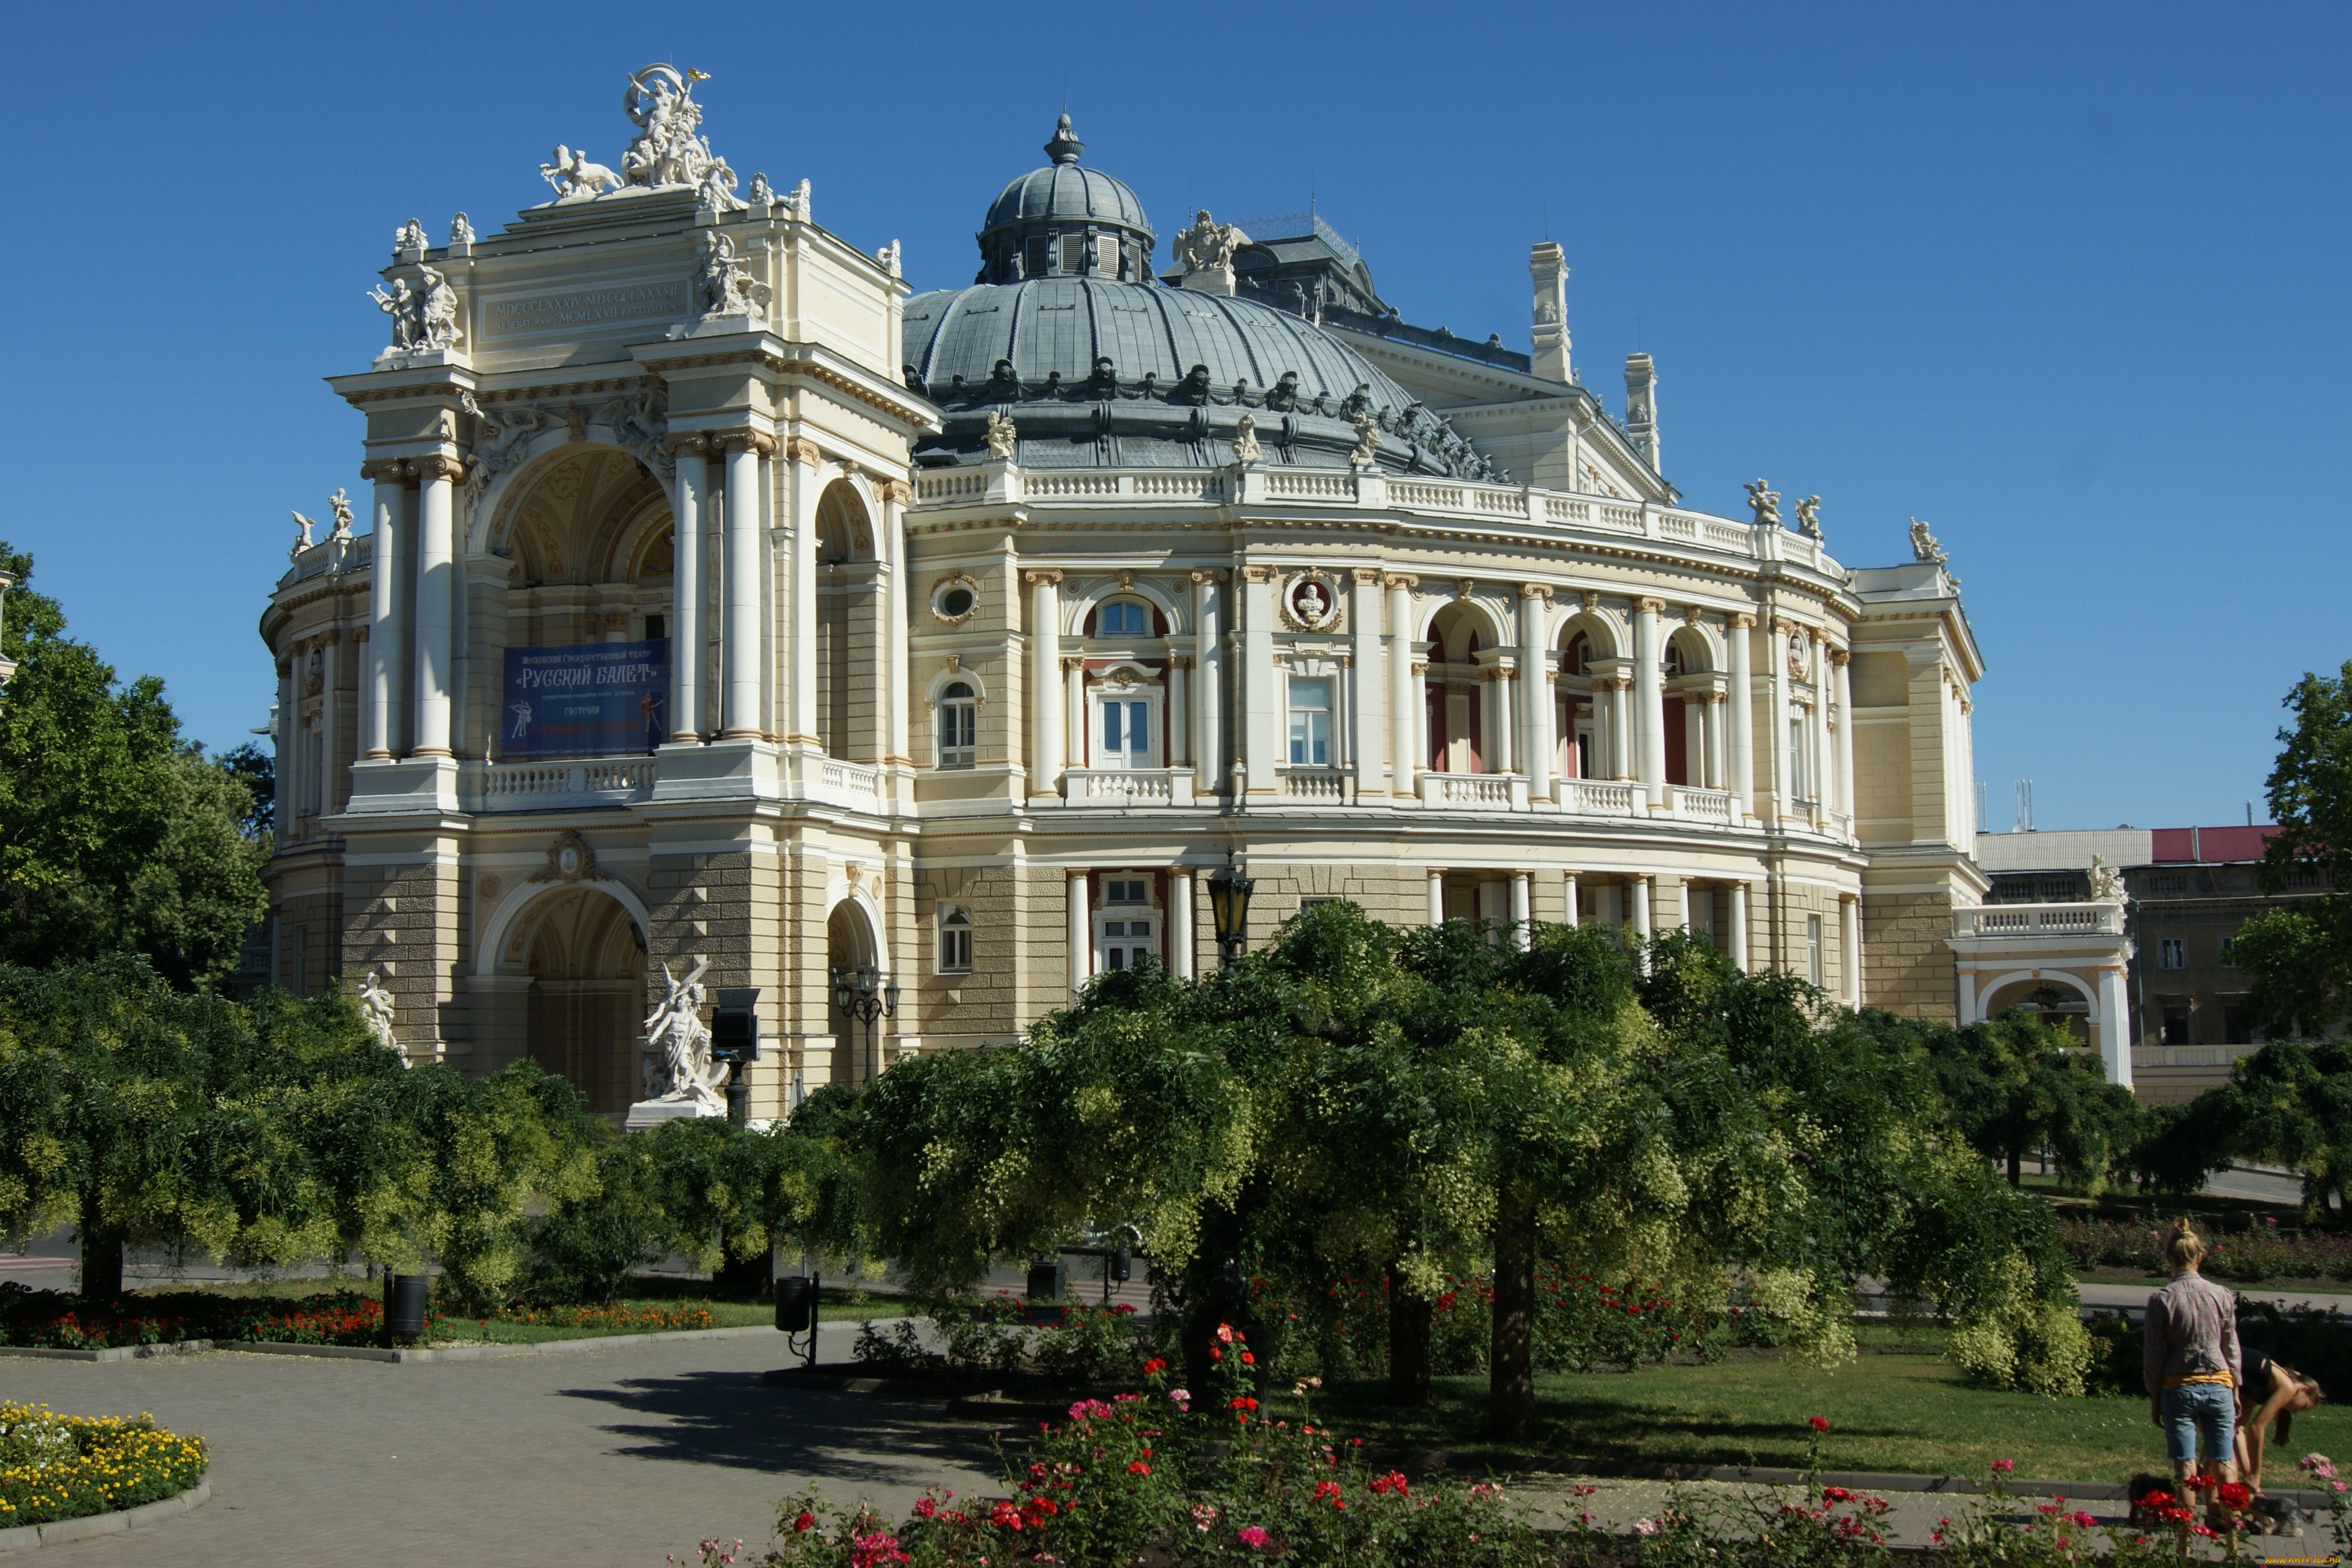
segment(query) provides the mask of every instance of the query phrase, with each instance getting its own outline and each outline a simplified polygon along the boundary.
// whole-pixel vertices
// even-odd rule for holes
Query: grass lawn
[[[1971,1388],[1951,1364],[1928,1349],[1916,1353],[1870,1353],[1832,1371],[1811,1369],[1765,1352],[1744,1352],[1714,1365],[1670,1365],[1625,1373],[1540,1376],[1537,1384],[1539,1431],[1533,1442],[1511,1447],[1558,1457],[1712,1465],[1802,1466],[1808,1450],[1807,1417],[1820,1415],[1832,1424],[1822,1448],[1824,1468],[1984,1475],[1993,1458],[2013,1458],[2019,1478],[2120,1482],[2139,1470],[2165,1470],[2161,1437],[2139,1398],[2051,1399]],[[1385,1385],[1362,1383],[1323,1391],[1315,1400],[1315,1415],[1342,1433],[1390,1450],[1441,1449],[1475,1460],[1505,1451],[1485,1437],[1486,1382],[1475,1377],[1439,1379],[1435,1409],[1401,1412],[1381,1404]],[[2295,1421],[2293,1452],[2352,1453],[2352,1409],[2326,1405]],[[1295,1400],[1267,1400],[1277,1415],[1296,1412]]]

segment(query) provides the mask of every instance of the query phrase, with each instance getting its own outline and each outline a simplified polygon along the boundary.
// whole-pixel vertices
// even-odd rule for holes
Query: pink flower
[[[1240,1543],[1256,1550],[1263,1550],[1267,1545],[1269,1538],[1267,1532],[1261,1527],[1251,1525],[1235,1531],[1235,1540]]]
[[[1645,1518],[1634,1521],[1632,1527],[1635,1534],[1646,1537],[1655,1535],[1660,1528],[1658,1521]]]
[[[901,1549],[895,1537],[886,1532],[877,1531],[857,1539],[854,1543],[850,1559],[852,1568],[887,1568],[891,1565],[908,1563],[911,1560]]]
[[[1221,1323],[1216,1330],[1216,1338],[1223,1343],[1229,1344],[1234,1342],[1234,1334],[1230,1325]]]
[[[1191,1515],[1196,1531],[1202,1532],[1208,1531],[1218,1516],[1218,1511],[1213,1504],[1199,1503],[1192,1506]]]
[[[1990,1469],[1996,1473],[2006,1474],[2014,1472],[2015,1466],[2012,1459],[2001,1458],[1991,1461]]]

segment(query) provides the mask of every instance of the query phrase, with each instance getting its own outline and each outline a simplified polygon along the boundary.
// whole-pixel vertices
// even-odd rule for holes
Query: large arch
[[[859,762],[877,762],[884,752],[886,716],[879,655],[887,641],[886,577],[876,549],[875,514],[859,485],[845,477],[824,485],[816,506],[815,703],[818,740],[827,756]]]
[[[882,929],[879,911],[854,890],[833,906],[826,921],[828,984],[827,992],[827,1028],[835,1040],[834,1080],[856,1083],[879,1075],[887,1048],[888,1020],[876,1020],[871,1026],[872,1041],[868,1044],[868,1026],[852,1018],[841,1009],[830,983],[833,970],[854,974],[860,966],[871,963],[887,978],[889,963],[879,934]]]
[[[1976,1021],[1990,1018],[2012,1006],[2029,1006],[2049,1023],[2052,1019],[2071,1020],[2079,1016],[2084,1027],[2081,1043],[2091,1044],[2090,1027],[2105,1023],[2095,988],[2089,983],[2064,969],[2044,968],[2007,973],[1979,986],[1976,999]],[[2078,1016],[2070,1010],[2034,1005],[2034,994],[2063,986],[2080,996],[2085,1010]],[[2070,1027],[2063,1021],[2058,1026]]]
[[[603,882],[584,881],[550,886],[523,900],[499,926],[498,945],[485,954],[496,977],[489,989],[506,993],[505,1026],[520,1031],[520,1054],[574,1085],[595,1111],[614,1115],[646,1096],[641,1035],[646,1003],[646,949],[642,910]]]

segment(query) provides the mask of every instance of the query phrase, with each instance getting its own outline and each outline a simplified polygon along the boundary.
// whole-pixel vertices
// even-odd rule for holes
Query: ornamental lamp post
[[[875,1026],[877,1019],[895,1016],[901,990],[894,978],[883,984],[881,972],[870,961],[853,971],[834,965],[829,970],[835,1005],[848,1020],[864,1025],[868,1077],[878,1076],[878,1064],[875,1053]]]
[[[1221,969],[1232,970],[1245,944],[1248,904],[1255,887],[1254,879],[1239,875],[1228,856],[1228,864],[1207,878]]]

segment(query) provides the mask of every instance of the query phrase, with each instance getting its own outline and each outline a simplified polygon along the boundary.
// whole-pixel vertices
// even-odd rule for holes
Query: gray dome
[[[1051,163],[1013,180],[991,205],[977,239],[983,263],[975,282],[1011,282],[1048,276],[1089,275],[1136,279],[1149,275],[1156,237],[1134,192],[1117,177],[1077,165],[1084,148],[1064,113],[1045,148]]]
[[[988,412],[1004,410],[1017,422],[1024,464],[1041,466],[1216,466],[1231,461],[1231,441],[1241,414],[1251,412],[1268,461],[1342,468],[1358,438],[1354,417],[1363,412],[1380,430],[1380,463],[1390,469],[1472,477],[1487,471],[1468,444],[1363,356],[1305,320],[1255,301],[1141,282],[1055,277],[925,293],[908,300],[904,309],[905,378],[948,411],[948,429],[922,444],[928,462],[979,461]]]

